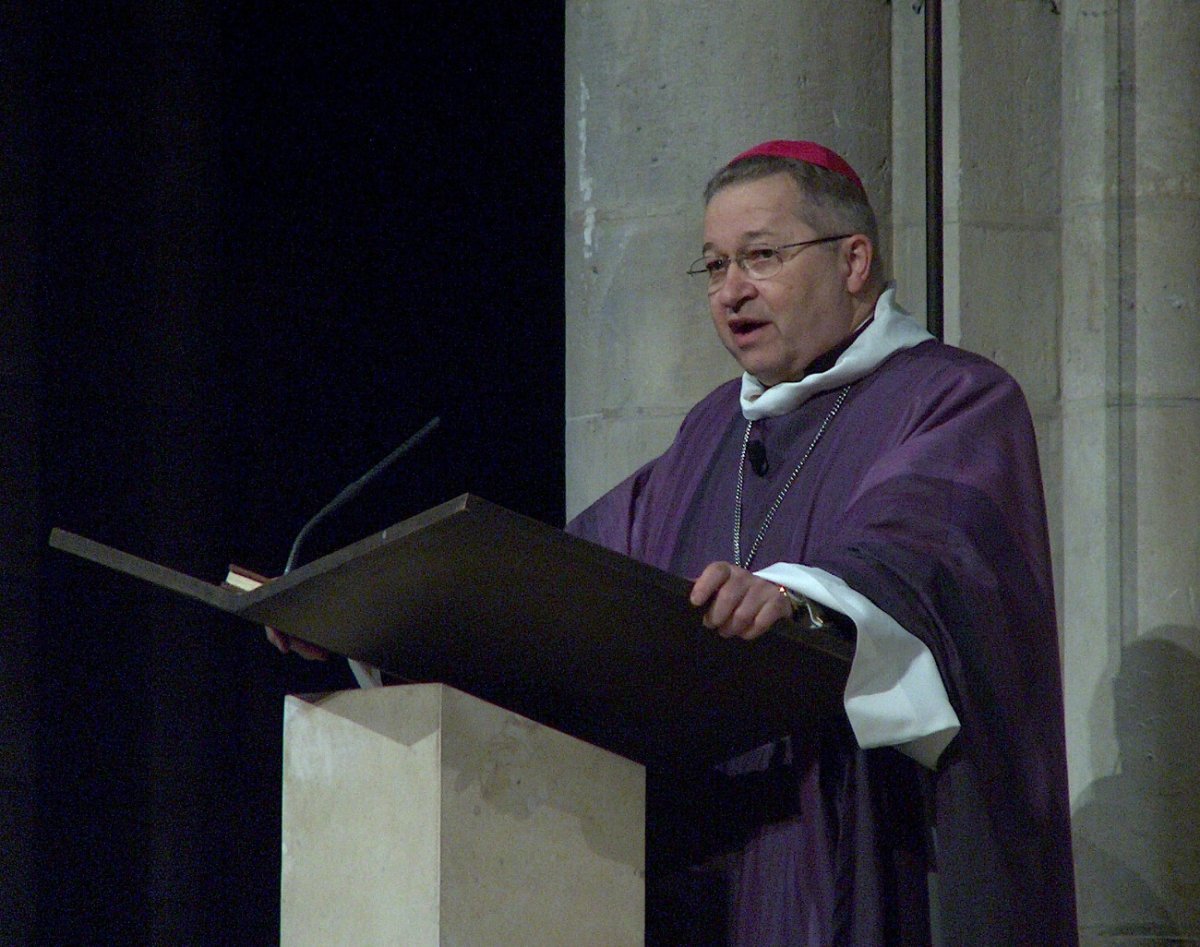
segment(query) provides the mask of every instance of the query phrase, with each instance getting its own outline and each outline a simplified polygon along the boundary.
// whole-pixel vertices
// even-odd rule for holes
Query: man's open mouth
[[[736,318],[729,320],[729,326],[732,333],[735,337],[740,337],[749,335],[768,324],[766,321],[746,318]]]

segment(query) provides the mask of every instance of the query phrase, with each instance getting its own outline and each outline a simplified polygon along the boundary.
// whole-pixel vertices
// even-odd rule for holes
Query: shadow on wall
[[[1169,937],[1171,944],[1200,944],[1200,740],[1200,657],[1173,642],[1200,639],[1200,629],[1164,626],[1122,649],[1120,666],[1114,681],[1114,710],[1119,759],[1118,772],[1095,781],[1083,795],[1072,819],[1081,937],[1083,945],[1107,943],[1156,944]]]

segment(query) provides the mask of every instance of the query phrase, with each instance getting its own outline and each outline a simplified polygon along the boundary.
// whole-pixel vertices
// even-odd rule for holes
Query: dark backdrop
[[[4,386],[4,678],[6,878],[0,940],[19,943],[273,943],[278,935],[280,721],[283,694],[350,685],[343,663],[309,664],[271,651],[259,631],[44,549],[53,524],[216,581],[230,561],[276,572],[304,519],[436,413],[442,429],[311,538],[307,558],[365,535],[466,490],[556,524],[562,524],[562,6],[405,4],[274,5],[193,2],[42,6],[4,14],[7,203]]]

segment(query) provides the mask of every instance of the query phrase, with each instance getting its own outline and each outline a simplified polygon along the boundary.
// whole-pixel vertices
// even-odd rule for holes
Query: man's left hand
[[[694,584],[690,596],[691,603],[698,607],[707,606],[703,619],[704,626],[715,630],[724,637],[740,637],[746,640],[751,640],[761,635],[782,618],[792,618],[793,610],[790,600],[780,592],[780,587],[728,562],[714,562],[706,567]]]

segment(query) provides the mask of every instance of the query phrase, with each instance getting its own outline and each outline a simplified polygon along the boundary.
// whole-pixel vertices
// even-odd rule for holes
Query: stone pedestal
[[[309,699],[290,696],[285,703],[281,939],[284,944],[507,945],[639,945],[643,943],[645,773],[639,765],[442,685],[429,684],[336,693]]]

